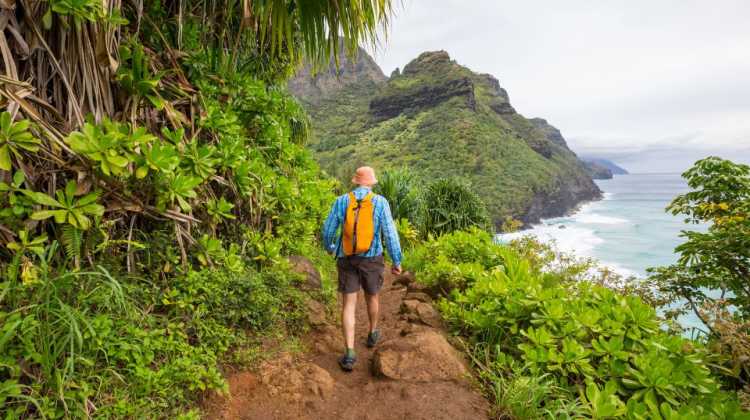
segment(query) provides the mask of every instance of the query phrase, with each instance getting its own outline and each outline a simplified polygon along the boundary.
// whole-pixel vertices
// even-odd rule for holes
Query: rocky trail
[[[308,351],[294,356],[286,354],[264,363],[258,370],[233,373],[228,378],[230,392],[228,396],[212,395],[205,404],[206,419],[426,419],[487,419],[488,404],[471,378],[467,363],[446,339],[439,315],[430,303],[430,298],[408,275],[395,278],[387,272],[381,296],[381,313],[380,328],[384,338],[374,350],[365,346],[368,322],[365,302],[361,291],[358,300],[356,346],[358,361],[351,373],[340,371],[337,361],[342,352],[342,340],[339,324],[325,317],[324,311],[310,310],[310,319],[314,330],[303,339]]]

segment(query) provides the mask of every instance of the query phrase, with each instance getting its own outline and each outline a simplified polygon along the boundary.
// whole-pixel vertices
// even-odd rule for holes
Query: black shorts
[[[342,293],[355,293],[359,291],[361,286],[368,295],[374,295],[378,293],[382,287],[383,283],[383,275],[385,267],[383,255],[379,256],[371,257],[350,256],[338,258],[337,263],[339,285],[338,291]]]

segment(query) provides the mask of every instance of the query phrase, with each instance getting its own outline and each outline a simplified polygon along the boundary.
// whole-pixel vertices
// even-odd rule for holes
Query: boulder
[[[308,258],[297,255],[287,257],[290,263],[293,271],[303,275],[305,279],[301,284],[300,287],[305,290],[319,290],[322,286],[320,273],[312,262]]]
[[[436,291],[425,285],[415,281],[408,284],[407,289],[407,293],[417,292],[418,293],[425,293],[431,296],[435,297],[439,294]]]
[[[331,395],[335,385],[334,380],[328,371],[317,365],[312,363],[309,363],[303,366],[303,372],[307,388],[310,393],[321,398],[326,398]]]
[[[402,301],[401,311],[406,317],[407,321],[421,323],[438,329],[441,325],[441,319],[440,315],[431,304],[412,299]]]
[[[430,303],[432,302],[432,298],[427,294],[423,292],[414,291],[410,292],[407,291],[406,295],[404,296],[404,300],[415,300],[426,303]]]
[[[396,285],[396,284],[404,286],[408,286],[413,283],[414,283],[415,279],[415,277],[413,273],[409,272],[403,272],[403,273],[395,277],[392,284]]]
[[[373,372],[376,376],[393,380],[417,382],[448,381],[460,381],[468,373],[458,353],[439,332],[431,329],[424,329],[397,339],[388,340],[381,344],[375,352],[373,359]]]
[[[316,364],[307,362],[295,363],[290,354],[284,353],[277,360],[262,364],[259,373],[261,383],[267,386],[270,394],[292,401],[299,402],[304,394],[325,398],[332,394],[335,382],[331,375],[324,369]]]
[[[320,302],[316,300],[311,298],[307,298],[306,303],[306,314],[307,320],[310,325],[314,327],[319,327],[327,324],[327,314],[325,306]]]

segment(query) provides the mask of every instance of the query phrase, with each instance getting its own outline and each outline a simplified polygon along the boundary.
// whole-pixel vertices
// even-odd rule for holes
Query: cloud
[[[697,0],[678,0],[607,2],[582,0],[554,1],[535,0],[520,2],[438,0],[408,0],[395,17],[387,44],[374,55],[386,74],[427,50],[446,50],[460,63],[476,71],[494,74],[509,92],[515,108],[524,115],[544,117],[561,130],[575,150],[643,151],[676,148],[707,154],[731,151],[740,158],[750,150],[750,50],[747,46],[750,35],[750,2],[743,0],[708,2]],[[676,153],[677,166],[684,164],[688,154]]]

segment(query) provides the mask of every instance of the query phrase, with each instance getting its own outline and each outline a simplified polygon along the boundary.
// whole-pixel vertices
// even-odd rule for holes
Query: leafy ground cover
[[[11,3],[0,12],[12,35],[2,48],[4,81],[0,87],[0,380],[0,411],[3,418],[195,418],[200,413],[190,409],[205,390],[223,390],[222,363],[250,363],[259,356],[264,343],[291,340],[305,328],[302,316],[303,299],[286,255],[307,255],[328,274],[333,267],[316,246],[316,234],[337,183],[324,175],[303,145],[309,133],[306,114],[283,86],[303,54],[314,61],[373,39],[379,24],[388,20],[389,2],[364,2],[340,6],[296,1],[214,2],[205,0],[136,2],[88,0]],[[324,300],[331,285],[314,297]]]
[[[711,352],[704,342],[694,341],[668,331],[652,306],[640,297],[603,286],[600,278],[580,279],[586,271],[574,262],[549,271],[527,256],[528,249],[494,243],[490,234],[476,230],[450,233],[424,243],[408,256],[405,266],[415,271],[418,280],[444,295],[438,306],[446,320],[463,340],[482,377],[499,415],[511,418],[647,418],[670,419],[705,418],[746,418],[735,393],[722,389],[726,384],[716,368],[721,356]]]

